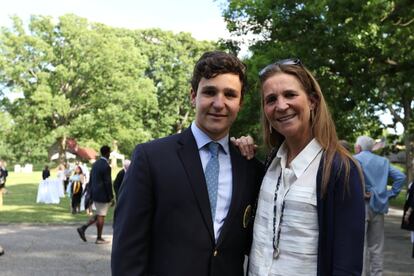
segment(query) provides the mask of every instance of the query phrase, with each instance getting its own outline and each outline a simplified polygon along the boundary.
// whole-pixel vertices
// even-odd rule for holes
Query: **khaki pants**
[[[365,235],[364,258],[364,262],[363,275],[368,276],[383,276],[383,260],[384,238],[384,214],[378,213],[373,212],[369,206],[369,203],[366,203],[366,214]]]

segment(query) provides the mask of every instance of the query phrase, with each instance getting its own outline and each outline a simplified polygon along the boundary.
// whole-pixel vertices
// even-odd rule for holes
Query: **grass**
[[[394,198],[389,200],[389,205],[392,207],[399,209],[403,209],[404,204],[406,199],[407,191],[406,185],[401,191],[398,196]]]
[[[404,185],[401,191],[398,196],[394,198],[389,200],[389,205],[395,208],[402,209],[403,209],[404,204],[406,199],[407,192],[407,188],[408,184],[404,184]],[[405,167],[402,164],[398,163],[392,163],[392,167],[393,166],[400,170],[401,172],[406,173],[405,171]],[[390,178],[388,181],[388,189],[391,189],[392,181]]]
[[[37,171],[32,173],[18,173],[10,172],[6,185],[8,192],[3,198],[4,202],[2,207],[0,207],[0,223],[36,223],[65,224],[80,223],[84,222],[88,219],[88,215],[83,212],[81,214],[71,215],[70,199],[66,197],[61,199],[60,204],[40,204],[36,203],[37,191],[39,183],[41,179],[41,172]],[[390,201],[390,206],[402,210],[406,196],[406,189],[404,188],[398,196]],[[106,220],[112,221],[114,208],[110,208]],[[113,171],[111,176],[115,177],[117,171]],[[55,177],[56,174],[52,171],[52,177]]]
[[[8,193],[3,195],[3,205],[0,209],[0,223],[39,223],[62,224],[68,224],[84,222],[90,217],[84,212],[74,215],[71,214],[70,199],[67,197],[61,199],[60,204],[46,204],[36,203],[37,191],[39,183],[41,179],[41,172],[25,173],[19,173],[9,172],[9,175],[7,179],[6,186]],[[110,208],[107,216],[106,221],[112,221],[114,208]],[[56,176],[52,171],[52,178]],[[115,176],[114,171],[112,176]]]

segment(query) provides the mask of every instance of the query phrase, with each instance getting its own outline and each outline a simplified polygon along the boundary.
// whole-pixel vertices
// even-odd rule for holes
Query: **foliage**
[[[393,127],[398,122],[402,123],[407,136],[405,144],[409,153],[412,153],[408,141],[412,140],[412,123],[414,96],[412,77],[414,73],[414,52],[412,48],[414,41],[414,2],[407,0],[392,1],[388,0],[358,1],[349,0],[337,1],[293,1],[277,0],[267,1],[231,0],[226,3],[224,13],[229,31],[239,37],[254,37],[250,50],[252,55],[249,61],[250,69],[257,74],[259,69],[272,62],[288,57],[300,57],[304,64],[317,76],[336,123],[339,137],[353,141],[356,135],[364,133],[376,137],[381,133],[384,126],[380,123],[376,114],[388,110],[393,117]]]
[[[0,129],[1,127],[0,134],[0,159],[4,159],[6,160],[10,159],[13,155],[10,148],[6,141],[7,136],[10,135],[12,127],[12,122],[10,117],[8,113],[1,110],[0,111]]]
[[[187,33],[180,33],[176,35],[170,32],[162,31],[158,29],[149,29],[151,30],[134,31],[134,37],[136,45],[149,60],[149,65],[146,70],[146,76],[153,80],[156,88],[156,93],[159,105],[159,109],[156,115],[156,133],[155,137],[160,137],[180,132],[189,125],[194,115],[193,109],[190,104],[190,89],[189,82],[195,62],[199,59],[203,52],[213,49],[214,45],[213,43],[201,41],[196,41]]]
[[[135,145],[148,140],[180,131],[191,119],[190,105],[188,99],[189,87],[188,82],[194,62],[202,52],[213,47],[213,43],[196,41],[188,34],[183,33],[177,34],[155,30],[136,31],[112,28],[99,23],[89,23],[85,19],[70,14],[59,17],[59,22],[55,23],[51,18],[43,16],[33,16],[27,29],[18,17],[13,17],[13,28],[2,28],[0,35],[0,94],[11,93],[23,93],[24,97],[11,101],[4,96],[2,100],[2,109],[10,114],[13,129],[5,138],[14,157],[11,161],[32,162],[43,160],[47,157],[47,150],[53,144],[57,145],[62,156],[66,146],[66,138],[75,137],[80,145],[93,145],[96,149],[103,144],[111,144],[116,140],[121,152],[130,155]]]

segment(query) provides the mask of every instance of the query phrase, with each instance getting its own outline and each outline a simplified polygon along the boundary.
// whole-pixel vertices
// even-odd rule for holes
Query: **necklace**
[[[279,227],[276,236],[276,224],[277,204],[276,206],[277,197],[281,181],[282,173],[282,167],[277,182],[277,184],[274,196],[273,220],[273,250],[274,248],[273,255],[273,259],[277,259],[280,253],[279,247],[279,243],[281,230],[280,224],[281,225],[283,215],[285,202],[283,200],[282,206]]]
[[[280,186],[283,169],[281,166],[281,170],[278,178],[274,196],[273,218],[273,258],[276,259],[279,257],[280,253],[279,244],[281,232],[281,225],[283,218],[285,207],[285,200],[283,199],[280,218],[279,227],[277,233],[276,232],[276,224],[277,206],[276,202],[277,202],[278,193]],[[306,171],[315,159],[322,151],[322,149],[319,150],[319,151],[313,158],[306,167],[304,171]],[[285,193],[285,197],[286,195],[288,193]]]

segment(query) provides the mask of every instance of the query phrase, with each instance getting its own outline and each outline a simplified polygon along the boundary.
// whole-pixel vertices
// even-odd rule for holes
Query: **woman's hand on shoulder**
[[[232,137],[230,139],[234,146],[236,146],[244,157],[249,160],[253,158],[254,158],[255,154],[256,154],[256,150],[258,146],[254,143],[254,139],[249,135],[245,136],[242,136],[238,138]]]

